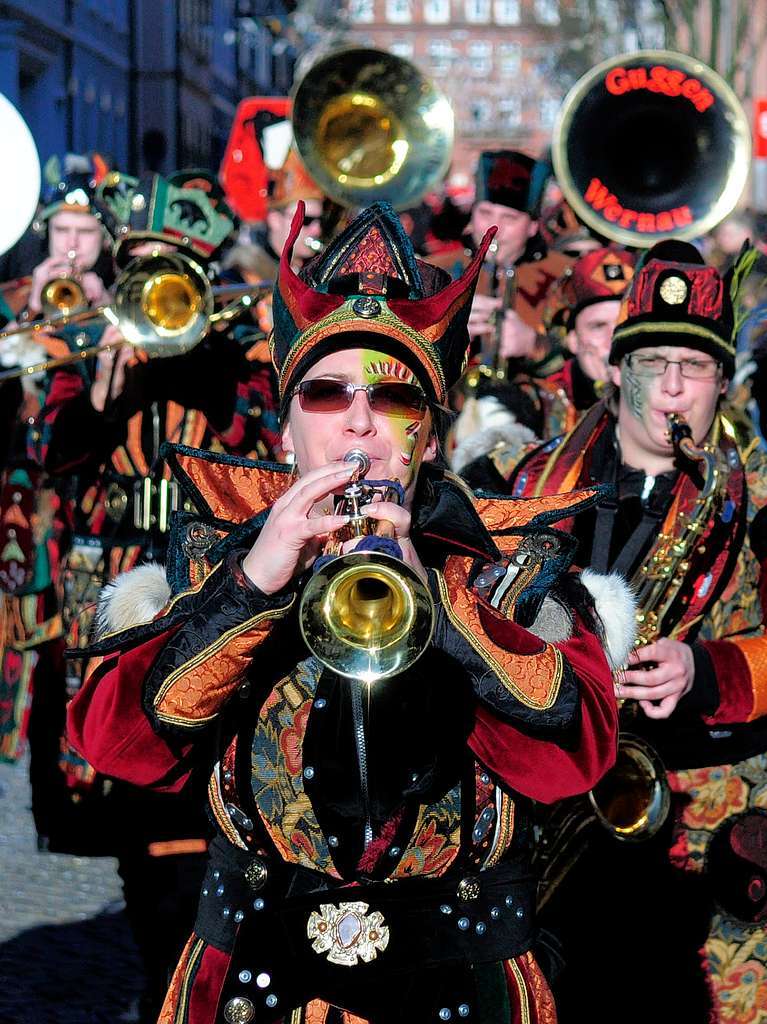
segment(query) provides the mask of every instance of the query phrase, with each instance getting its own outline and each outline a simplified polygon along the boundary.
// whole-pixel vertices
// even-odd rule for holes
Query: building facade
[[[639,45],[659,45],[661,38],[657,33],[650,38],[627,38],[625,28],[618,30],[614,13],[599,10],[602,0],[586,3],[576,0],[348,0],[347,10],[352,36],[412,61],[444,90],[453,105],[456,121],[456,144],[451,175],[457,183],[472,176],[478,150],[502,147],[518,148],[537,156],[548,148],[556,115],[568,86],[600,57]],[[648,0],[637,0],[634,10],[647,5]],[[613,28],[605,34],[603,23]]]
[[[0,1],[0,90],[19,108],[35,137],[43,164],[50,155],[95,150],[105,154],[115,165],[135,173],[150,169],[164,171],[183,166],[219,166],[236,106],[241,97],[252,94],[284,94],[289,89],[295,53],[273,35],[286,11],[279,0],[37,0]]]

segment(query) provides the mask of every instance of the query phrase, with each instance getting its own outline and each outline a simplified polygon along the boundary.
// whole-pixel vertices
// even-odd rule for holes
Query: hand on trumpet
[[[134,356],[133,347],[125,343],[119,328],[113,325],[108,325],[103,332],[98,344],[100,351],[97,357],[94,378],[90,393],[91,404],[98,412],[103,412],[108,400],[114,400],[124,391],[126,367]]]
[[[670,716],[681,698],[692,689],[695,670],[692,648],[687,644],[667,638],[661,638],[654,642],[634,650],[629,657],[629,668],[623,673],[617,697],[638,700],[642,709],[649,718],[662,719]]]
[[[377,535],[392,538],[399,544],[404,562],[410,566],[426,581],[427,574],[410,538],[411,516],[410,511],[395,502],[383,500],[381,494],[376,494],[363,510],[365,517],[376,521],[378,525],[374,531]],[[353,538],[342,545],[341,552],[345,554],[355,549],[362,538]]]
[[[79,282],[82,287],[88,301],[91,306],[96,306],[107,305],[110,301],[110,295],[101,278],[94,271],[87,271],[78,277]]]
[[[34,268],[27,303],[27,307],[30,314],[36,318],[42,311],[42,291],[49,282],[57,278],[71,277],[73,273],[72,262],[66,255],[54,255],[46,258]]]
[[[319,555],[328,536],[349,522],[348,515],[333,515],[334,497],[346,485],[355,469],[353,464],[336,462],[311,471],[299,479],[274,504],[259,536],[243,561],[243,570],[252,583],[265,594],[273,594],[288,585],[292,579],[308,569]]]
[[[468,330],[471,337],[480,336],[483,355],[482,361],[490,364],[493,360],[493,353],[488,350],[500,338],[498,355],[503,359],[526,357],[531,356],[535,349],[537,338],[534,328],[525,323],[513,309],[508,309],[501,313],[502,298],[475,294],[468,322]],[[499,325],[496,318],[503,315],[503,322]]]

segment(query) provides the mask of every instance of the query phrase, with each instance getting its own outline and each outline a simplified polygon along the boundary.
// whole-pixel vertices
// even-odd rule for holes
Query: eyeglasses
[[[423,419],[428,407],[428,401],[422,390],[413,384],[395,381],[387,381],[364,385],[356,385],[350,382],[326,378],[316,378],[301,382],[291,393],[290,398],[297,394],[301,409],[308,412],[339,412],[349,409],[358,390],[365,392],[371,410],[382,415]]]
[[[640,355],[632,352],[625,357],[628,365],[638,376],[653,377],[660,377],[664,375],[669,365],[678,365],[682,376],[688,379],[699,380],[711,380],[717,377],[721,368],[721,362],[706,358],[694,358],[678,360],[671,360],[659,355]]]

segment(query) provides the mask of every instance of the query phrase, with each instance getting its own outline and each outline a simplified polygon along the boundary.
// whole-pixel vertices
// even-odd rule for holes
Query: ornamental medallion
[[[362,902],[341,903],[338,907],[328,904],[320,905],[319,911],[312,911],[307,923],[307,937],[312,940],[312,949],[318,953],[325,953],[328,961],[341,966],[356,966],[360,959],[368,964],[389,945],[389,929],[379,911],[368,914],[369,904]]]

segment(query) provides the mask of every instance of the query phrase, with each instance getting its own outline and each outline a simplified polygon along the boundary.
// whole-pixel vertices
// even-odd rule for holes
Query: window
[[[372,22],[374,19],[374,0],[350,0],[349,5],[349,17],[352,22]]]
[[[500,25],[507,25],[518,24],[520,20],[520,0],[495,0],[494,5],[494,14],[496,23]]]
[[[492,47],[490,43],[485,41],[471,41],[468,46],[469,65],[473,76],[488,76],[492,67]]]
[[[519,74],[521,63],[521,45],[515,42],[499,44],[497,51],[500,71],[502,77],[513,77]]]
[[[398,57],[408,60],[412,59],[413,53],[413,46],[412,42],[406,41],[394,41],[389,47],[389,52]]]
[[[411,20],[410,0],[387,0],[386,8],[387,20],[391,22],[399,23],[410,22]]]
[[[482,98],[477,98],[470,103],[470,110],[471,128],[475,129],[480,129],[485,127],[490,123],[492,115],[492,107],[489,100]]]
[[[424,20],[429,23],[448,23],[450,19],[450,0],[425,0],[423,9],[424,13]]]
[[[477,23],[485,23],[490,21],[490,0],[466,0],[465,5],[465,17],[468,22]]]
[[[560,22],[558,4],[557,0],[535,0],[534,6],[536,18],[541,24],[550,25],[558,25]]]
[[[512,95],[499,101],[499,117],[504,127],[509,128],[516,128],[520,125],[522,117],[522,107],[520,95]]]
[[[561,104],[558,98],[551,96],[543,96],[540,101],[540,109],[539,114],[541,127],[545,129],[550,129],[552,128]]]
[[[443,74],[449,72],[453,58],[452,46],[448,40],[433,40],[429,45],[429,57],[433,73],[438,74]]]

